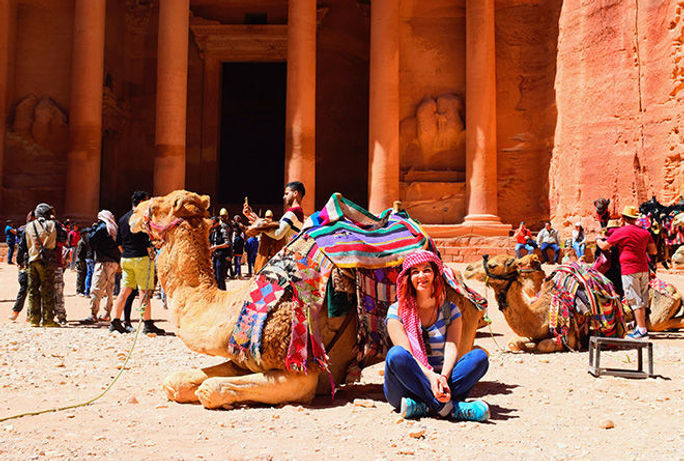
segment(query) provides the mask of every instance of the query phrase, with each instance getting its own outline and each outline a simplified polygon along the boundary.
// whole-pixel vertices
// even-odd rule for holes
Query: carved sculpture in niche
[[[465,171],[465,128],[462,116],[465,107],[460,97],[454,94],[443,94],[436,98],[426,97],[417,107],[415,117],[406,118],[401,122],[400,131],[402,158],[401,166],[404,173],[408,170],[437,171],[451,170],[456,171]]]
[[[25,216],[27,210],[32,209],[36,203],[48,200],[55,205],[59,214],[62,206],[69,138],[68,115],[49,96],[39,97],[32,94],[24,97],[15,105],[10,127],[6,134],[3,184],[4,192],[3,213],[9,216]]]
[[[455,94],[444,94],[435,98],[429,97],[424,98],[417,107],[415,116],[402,120],[400,127],[401,170],[401,197],[407,210],[411,216],[426,224],[451,224],[461,222],[465,213],[465,129],[463,119],[464,106],[461,98]]]
[[[63,153],[68,150],[69,134],[66,114],[50,97],[43,97],[39,99],[36,95],[31,94],[21,99],[16,105],[11,130],[26,141],[32,141],[44,148],[55,153]]]

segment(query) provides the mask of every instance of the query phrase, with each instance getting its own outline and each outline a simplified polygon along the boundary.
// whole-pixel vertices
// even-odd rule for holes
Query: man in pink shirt
[[[655,255],[657,250],[649,231],[635,225],[637,218],[637,209],[633,206],[626,206],[622,213],[623,226],[614,230],[607,240],[597,240],[597,245],[603,250],[608,250],[613,246],[617,246],[620,251],[621,278],[623,284],[625,301],[629,304],[633,311],[637,326],[633,332],[627,336],[633,339],[644,339],[648,338],[645,309],[648,303],[649,276],[648,261],[648,254]]]

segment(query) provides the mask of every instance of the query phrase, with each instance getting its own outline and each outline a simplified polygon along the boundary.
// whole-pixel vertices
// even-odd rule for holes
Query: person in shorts
[[[632,339],[648,339],[648,334],[646,324],[646,308],[649,302],[649,282],[648,254],[655,255],[657,251],[650,232],[635,224],[638,217],[636,207],[632,206],[626,206],[622,213],[623,226],[614,230],[606,240],[597,240],[597,246],[602,250],[606,251],[615,245],[620,249],[620,257],[621,277],[624,293],[624,300],[633,310],[637,328],[627,336]]]
[[[129,220],[136,206],[140,203],[150,198],[149,193],[142,191],[135,191],[132,196],[132,209],[120,218],[117,241],[122,251],[121,266],[122,270],[121,289],[114,306],[114,312],[109,329],[121,333],[134,331],[130,323],[122,324],[121,319],[125,303],[132,291],[137,288],[141,294],[141,307],[145,305],[143,315],[144,324],[143,333],[150,336],[157,335],[164,335],[165,331],[155,326],[152,320],[150,299],[155,286],[154,260],[151,243],[148,236],[144,232],[136,233],[131,232]]]

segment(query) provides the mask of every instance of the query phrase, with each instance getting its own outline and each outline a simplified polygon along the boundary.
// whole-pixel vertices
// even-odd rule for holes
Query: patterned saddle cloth
[[[568,342],[568,336],[572,330],[577,335],[578,343],[584,345],[590,335],[609,337],[625,337],[625,325],[622,307],[619,296],[616,292],[611,282],[602,274],[586,265],[573,262],[558,267],[548,278],[553,281],[553,288],[549,313],[549,328],[558,344],[570,349]]]

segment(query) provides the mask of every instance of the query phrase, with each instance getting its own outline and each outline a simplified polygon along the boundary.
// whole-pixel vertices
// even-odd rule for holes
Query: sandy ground
[[[0,459],[124,458],[133,459],[360,459],[446,458],[511,459],[684,459],[683,361],[684,332],[653,334],[657,379],[635,380],[613,377],[593,378],[587,371],[587,352],[538,355],[504,353],[500,348],[513,335],[500,314],[489,291],[493,335],[485,329],[475,341],[490,352],[490,369],[471,395],[488,401],[493,415],[488,423],[453,422],[428,418],[406,422],[383,400],[381,364],[365,369],[361,383],[341,388],[332,403],[329,395],[317,397],[311,405],[291,405],[210,411],[198,405],[169,403],[161,390],[161,382],[169,372],[186,367],[201,367],[219,363],[219,359],[192,353],[174,336],[152,338],[140,336],[129,368],[104,398],[87,407],[0,422]],[[21,412],[83,402],[103,391],[117,373],[121,355],[131,347],[133,335],[110,334],[105,326],[85,327],[73,322],[61,329],[28,328],[24,310],[15,324],[7,320],[17,288],[16,267],[1,263],[0,274],[0,418]],[[87,299],[75,296],[75,273],[66,271],[66,303],[70,321],[87,317]],[[606,352],[604,362],[607,366],[635,367],[636,351]],[[173,332],[171,315],[155,298],[152,311],[160,326]],[[670,277],[684,293],[684,277]],[[606,419],[613,422],[614,428],[602,429]]]

